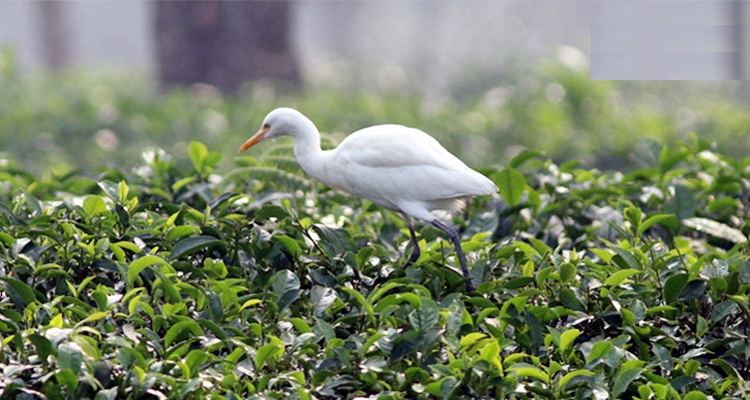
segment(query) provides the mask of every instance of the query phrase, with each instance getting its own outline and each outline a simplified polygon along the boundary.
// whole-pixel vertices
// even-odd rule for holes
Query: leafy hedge
[[[576,162],[557,165],[538,152],[524,151],[503,170],[483,169],[501,187],[499,195],[472,200],[466,211],[452,220],[462,235],[477,292],[466,293],[452,248],[436,229],[424,225],[419,232],[422,255],[415,265],[403,271],[409,232],[399,216],[307,180],[284,146],[271,148],[259,158],[236,158],[229,173],[216,174],[222,156],[195,142],[187,149],[193,166],[180,169],[165,151],[148,151],[134,174],[107,168],[44,179],[30,175],[7,162],[0,166],[0,361],[2,397],[23,399],[296,398],[412,398],[741,399],[750,393],[748,331],[750,275],[747,235],[750,160],[736,161],[716,153],[705,143],[698,141],[662,147],[650,141],[651,166],[625,174],[579,169]]]
[[[559,164],[571,159],[583,160],[585,166],[626,171],[641,166],[636,138],[646,138],[664,143],[690,140],[691,135],[717,143],[719,153],[741,158],[750,153],[750,107],[743,82],[633,82],[591,81],[589,70],[572,68],[558,60],[546,60],[538,64],[511,65],[496,72],[467,72],[467,77],[456,77],[452,88],[427,94],[413,81],[397,91],[375,93],[355,84],[345,87],[311,87],[300,93],[282,93],[263,83],[251,84],[230,97],[207,85],[195,85],[187,89],[157,93],[158,83],[145,74],[105,71],[75,70],[56,75],[31,73],[20,68],[11,50],[0,51],[0,157],[11,158],[25,170],[43,174],[52,171],[62,174],[73,169],[91,169],[104,164],[125,171],[137,165],[144,147],[160,147],[177,157],[179,168],[190,168],[185,157],[189,141],[198,140],[224,155],[236,152],[236,144],[255,132],[266,113],[279,106],[295,107],[311,118],[323,132],[335,138],[374,124],[397,123],[424,129],[470,165],[502,165],[526,148],[542,151]]]

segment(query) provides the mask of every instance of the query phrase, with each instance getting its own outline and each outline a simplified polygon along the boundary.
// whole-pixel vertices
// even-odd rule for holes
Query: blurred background
[[[701,140],[714,142],[720,151],[734,157],[745,157],[750,149],[749,87],[737,78],[747,77],[748,11],[743,2],[696,1],[677,9],[672,2],[551,2],[361,1],[279,2],[21,1],[0,3],[0,153],[13,163],[37,171],[60,172],[102,165],[129,167],[138,164],[144,149],[158,147],[177,157],[187,158],[187,142],[197,139],[232,159],[238,146],[255,131],[266,113],[277,106],[292,106],[307,114],[334,143],[356,129],[379,123],[397,123],[423,128],[472,166],[501,166],[523,149],[542,150],[559,163],[578,159],[586,166],[607,169],[626,169],[654,163],[654,147]],[[647,9],[633,4],[658,4]]]

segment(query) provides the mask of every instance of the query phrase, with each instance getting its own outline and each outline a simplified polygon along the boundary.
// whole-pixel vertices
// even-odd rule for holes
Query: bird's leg
[[[463,276],[467,279],[466,283],[466,287],[467,291],[474,291],[475,289],[470,276],[462,249],[460,239],[456,231],[455,231],[436,219],[432,221],[433,225],[442,230],[447,234],[454,245],[456,252],[458,256]]]
[[[416,237],[414,228],[412,218],[407,215],[404,215],[404,218],[407,223],[409,230],[413,246],[412,253],[408,260],[403,266],[404,270],[418,260],[421,254],[418,242]]]

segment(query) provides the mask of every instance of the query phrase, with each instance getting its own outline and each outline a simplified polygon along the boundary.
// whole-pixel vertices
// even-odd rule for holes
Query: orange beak
[[[265,136],[269,129],[268,124],[261,129],[241,146],[238,153],[241,153],[263,140]]]

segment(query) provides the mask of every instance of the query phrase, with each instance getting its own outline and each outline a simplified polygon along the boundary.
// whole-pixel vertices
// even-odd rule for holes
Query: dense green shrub
[[[290,157],[288,146],[269,147],[260,158],[238,157],[226,172],[216,173],[222,156],[192,142],[184,154],[192,163],[181,167],[164,151],[147,152],[133,173],[107,168],[40,179],[5,162],[0,168],[0,338],[1,393],[7,398],[394,398],[741,399],[749,392],[748,299],[750,280],[747,233],[750,162],[724,157],[699,140],[665,147],[647,141],[647,167],[624,174],[582,169],[574,161],[559,165],[539,153],[527,151],[510,160],[507,169],[483,169],[500,187],[499,195],[476,199],[451,222],[460,229],[477,291],[466,294],[451,245],[430,225],[420,229],[422,256],[413,267],[401,269],[409,235],[401,218],[366,201],[347,197],[308,180]]]
[[[203,85],[161,94],[148,76],[70,72],[53,77],[21,71],[7,50],[0,55],[0,390],[2,398],[450,398],[739,399],[748,397],[750,369],[748,334],[750,263],[748,256],[750,170],[747,110],[741,83],[591,82],[587,72],[555,60],[491,74],[473,74],[436,97],[414,89],[376,94],[352,88],[311,89],[293,96],[256,83],[229,97]],[[326,133],[326,147],[360,127],[395,122],[422,128],[493,179],[501,189],[498,195],[475,199],[451,222],[461,233],[477,291],[467,294],[450,244],[431,225],[420,228],[422,256],[412,268],[402,269],[409,246],[408,231],[399,216],[309,181],[293,159],[287,142],[263,147],[261,157],[228,157],[256,128],[267,111],[282,104],[304,110]]]
[[[624,82],[590,81],[588,69],[575,69],[558,60],[549,60],[537,65],[511,66],[500,73],[476,72],[457,80],[453,86],[437,93],[409,85],[396,92],[376,93],[355,86],[333,89],[314,87],[299,93],[280,93],[264,83],[249,85],[234,96],[225,96],[207,85],[196,85],[188,89],[159,94],[155,81],[148,75],[108,71],[71,71],[57,75],[36,74],[19,69],[10,50],[0,53],[0,152],[29,171],[65,173],[77,168],[88,169],[105,164],[125,171],[139,163],[142,150],[158,146],[179,157],[177,164],[187,168],[185,153],[190,140],[202,141],[221,154],[234,154],[239,144],[256,131],[265,113],[279,106],[292,106],[306,113],[335,143],[352,131],[375,124],[394,123],[417,127],[437,137],[445,146],[472,165],[502,165],[525,148],[543,151],[559,164],[571,159],[582,160],[585,166],[626,171],[639,166],[630,156],[639,152],[637,137],[666,143],[694,136],[715,143],[720,153],[737,158],[750,154],[750,120],[745,86],[742,82],[712,83],[680,82]]]

